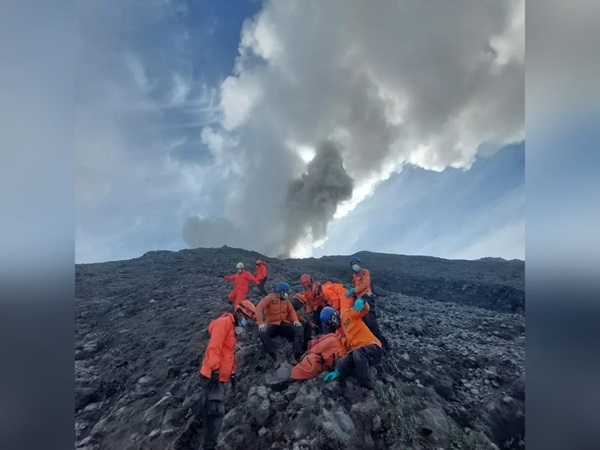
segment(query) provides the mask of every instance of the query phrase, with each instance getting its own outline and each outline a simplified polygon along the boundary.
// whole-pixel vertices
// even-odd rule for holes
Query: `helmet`
[[[275,291],[277,292],[288,291],[290,290],[290,285],[284,282],[278,282],[275,287]]]
[[[323,308],[320,314],[320,319],[322,323],[328,323],[332,316],[337,312],[334,308],[328,306]]]
[[[311,282],[311,277],[307,274],[303,274],[300,279],[302,285],[309,285]]]
[[[256,260],[256,265],[259,265],[263,263],[261,260]]]
[[[352,256],[349,261],[349,264],[352,265],[356,263],[362,263],[360,259],[356,256]]]
[[[317,297],[322,295],[322,284],[319,282],[315,282],[312,287],[312,291],[314,296]]]
[[[244,264],[242,262],[238,262],[236,265],[237,270],[238,269],[242,269],[244,268]]]
[[[247,317],[253,320],[256,320],[256,308],[254,304],[250,301],[248,300],[243,300],[235,307],[235,311],[238,312],[238,311],[245,315]]]

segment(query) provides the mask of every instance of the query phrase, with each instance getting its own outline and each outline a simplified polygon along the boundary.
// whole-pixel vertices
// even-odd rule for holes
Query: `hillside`
[[[468,449],[524,449],[524,262],[492,259],[461,261],[363,252],[359,254],[374,276],[380,322],[394,348],[377,368],[376,385],[377,409],[368,409],[356,401],[358,386],[353,378],[326,384],[320,379],[291,383],[277,378],[253,329],[247,330],[238,341],[238,389],[227,402],[228,411],[220,438],[222,448],[272,449]],[[194,417],[200,402],[197,369],[206,341],[205,326],[228,307],[225,298],[231,286],[219,276],[232,272],[237,260],[251,266],[259,254],[227,247],[174,252],[152,252],[133,260],[76,266],[76,401],[75,405],[77,442],[80,449],[196,449],[201,423]],[[290,260],[268,259],[270,288],[277,280],[286,280],[297,290],[301,273],[309,272],[315,279],[349,281],[349,270],[346,255],[318,259]]]

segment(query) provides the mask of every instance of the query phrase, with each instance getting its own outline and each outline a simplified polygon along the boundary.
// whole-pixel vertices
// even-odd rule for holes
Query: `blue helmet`
[[[349,261],[349,264],[352,265],[356,263],[362,263],[360,259],[356,256],[352,256]]]
[[[328,323],[331,318],[335,313],[337,311],[333,308],[328,306],[323,308],[320,314],[320,319],[322,323]]]
[[[277,292],[288,291],[290,290],[290,285],[284,282],[278,282],[275,287],[275,291]]]

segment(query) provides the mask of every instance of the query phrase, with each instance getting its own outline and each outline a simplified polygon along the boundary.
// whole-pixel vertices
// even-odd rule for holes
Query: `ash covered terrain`
[[[226,398],[226,412],[218,446],[223,449],[457,449],[521,449],[525,447],[525,382],[524,261],[489,258],[467,261],[361,252],[357,254],[372,274],[380,326],[393,347],[376,368],[375,405],[360,402],[360,389],[353,377],[326,383],[319,377],[303,382],[282,380],[258,339],[256,327],[248,327],[237,341],[237,389]],[[199,367],[207,341],[206,329],[209,322],[230,308],[226,297],[232,286],[221,277],[234,272],[238,260],[251,269],[256,258],[268,261],[268,291],[279,281],[289,282],[293,292],[301,292],[299,277],[307,272],[316,280],[351,281],[347,255],[283,261],[240,249],[224,248],[150,252],[135,260],[76,265],[75,432],[78,449],[196,449],[201,436]],[[254,304],[259,300],[257,289],[248,293]],[[280,339],[280,348],[291,351],[288,343]]]

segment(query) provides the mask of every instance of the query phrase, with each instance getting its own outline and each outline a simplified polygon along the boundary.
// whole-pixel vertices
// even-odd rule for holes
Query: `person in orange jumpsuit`
[[[361,299],[368,303],[370,307],[368,314],[364,316],[364,321],[372,332],[380,341],[386,351],[390,348],[389,344],[378,324],[375,308],[375,297],[372,291],[371,279],[370,272],[365,268],[360,266],[362,263],[359,257],[353,256],[349,259],[349,263],[353,271],[353,287],[348,290],[345,295],[347,297],[354,295],[357,299]]]
[[[242,301],[245,300],[247,295],[249,282],[253,282],[256,286],[259,284],[258,280],[248,271],[244,269],[244,265],[242,262],[238,262],[236,266],[237,272],[236,274],[224,276],[224,279],[229,282],[234,282],[234,286],[228,297],[231,302],[236,306]]]
[[[225,412],[224,408],[225,386],[229,381],[233,392],[236,383],[235,374],[236,365],[234,350],[237,340],[236,335],[241,333],[252,313],[252,308],[248,309],[248,305],[245,309],[238,306],[234,306],[233,312],[226,312],[209,324],[208,331],[210,337],[199,372],[202,389],[202,409],[201,413],[203,426],[203,435],[199,449],[210,450],[215,448]]]
[[[265,288],[265,284],[267,280],[267,268],[265,262],[261,260],[256,260],[256,273],[255,278],[259,281],[258,287],[259,291],[259,295],[264,296],[269,295]]]
[[[289,284],[282,282],[278,282],[275,287],[275,292],[268,295],[261,300],[256,307],[256,313],[257,323],[259,327],[259,337],[270,356],[274,359],[276,368],[280,366],[284,359],[284,355],[276,349],[277,347],[273,339],[276,336],[281,336],[293,341],[293,349],[292,364],[296,364],[298,359],[302,354],[303,330],[302,325],[298,319],[297,315],[288,297],[290,288]]]
[[[344,377],[353,373],[363,390],[363,400],[374,400],[373,390],[374,386],[374,379],[369,367],[379,363],[383,356],[382,344],[362,320],[369,311],[369,304],[359,298],[353,307],[340,316],[339,312],[329,306],[322,310],[322,321],[335,330],[339,345],[339,358],[336,363],[335,370],[325,376],[324,381],[328,382],[340,377]]]
[[[320,282],[313,282],[311,278],[308,274],[303,274],[300,279],[301,283],[305,289],[303,293],[305,300],[305,304],[306,310],[315,326],[315,331],[317,336],[321,334],[322,330],[320,316],[321,311],[327,304],[322,292],[322,287]]]

